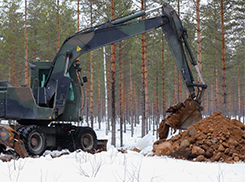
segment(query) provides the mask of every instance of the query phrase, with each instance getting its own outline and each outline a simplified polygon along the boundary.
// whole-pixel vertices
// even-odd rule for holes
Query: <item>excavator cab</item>
[[[52,62],[42,61],[36,61],[32,63],[36,66],[35,69],[31,69],[31,86],[37,105],[44,107],[54,108],[55,106],[59,110],[56,117],[56,120],[63,121],[67,121],[71,120],[74,121],[79,120],[80,108],[82,96],[81,93],[81,86],[78,70],[81,68],[76,65],[71,66],[66,74],[62,76],[62,78],[57,81],[59,85],[69,85],[67,86],[62,86],[62,90],[57,86],[54,96],[50,99],[46,98],[48,97],[47,92],[47,88],[45,87],[45,83],[49,75],[50,71],[50,67],[52,66]],[[67,101],[64,105],[63,102],[59,103],[57,99],[56,100],[57,95],[67,95],[63,100]],[[64,93],[59,93],[63,90]],[[65,84],[68,83],[70,84]]]

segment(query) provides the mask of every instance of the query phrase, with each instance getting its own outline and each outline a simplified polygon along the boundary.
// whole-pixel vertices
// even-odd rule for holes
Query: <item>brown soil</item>
[[[231,163],[239,161],[245,161],[245,125],[239,121],[235,119],[230,119],[222,116],[221,112],[216,111],[209,117],[207,117],[202,120],[191,126],[185,131],[180,132],[179,134],[174,136],[170,140],[161,139],[154,143],[153,150],[157,156],[165,155],[170,156],[175,158],[191,160],[198,161],[206,161],[213,162],[218,161],[222,162]]]

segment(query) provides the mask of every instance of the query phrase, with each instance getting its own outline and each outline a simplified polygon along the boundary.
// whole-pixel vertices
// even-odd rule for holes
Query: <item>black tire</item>
[[[76,141],[76,147],[77,149],[81,149],[85,151],[94,150],[96,149],[97,145],[97,137],[93,129],[89,127],[82,127],[84,128],[79,128],[77,132],[75,137]]]
[[[6,146],[2,144],[0,144],[0,153],[4,152],[6,148]]]
[[[46,139],[45,135],[40,127],[35,125],[30,125],[32,126],[25,126],[21,127],[18,131],[20,135],[20,136],[23,141],[25,145],[25,147],[29,155],[33,156],[36,155],[42,155],[46,148]]]

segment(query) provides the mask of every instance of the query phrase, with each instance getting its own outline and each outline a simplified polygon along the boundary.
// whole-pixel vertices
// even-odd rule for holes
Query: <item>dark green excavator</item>
[[[146,11],[141,10],[109,21],[105,23],[83,30],[67,38],[54,58],[52,62],[38,61],[29,61],[31,69],[31,86],[14,87],[6,81],[0,81],[0,118],[7,120],[15,120],[22,126],[16,131],[4,125],[0,126],[0,150],[4,150],[6,146],[13,147],[21,157],[25,157],[29,155],[40,155],[47,149],[67,148],[73,150],[80,148],[84,150],[92,150],[100,148],[105,148],[106,141],[98,139],[93,129],[89,127],[82,127],[72,124],[81,120],[80,112],[82,96],[81,92],[81,88],[87,80],[86,77],[80,77],[81,68],[77,62],[77,58],[85,53],[99,48],[158,28],[162,28],[171,51],[186,88],[189,93],[189,97],[186,101],[168,109],[170,113],[168,120],[163,122],[164,132],[168,131],[168,127],[185,128],[195,123],[201,119],[201,98],[207,85],[204,82],[198,69],[196,61],[187,40],[187,31],[183,28],[182,23],[175,11],[168,3],[164,3],[162,6]],[[194,83],[194,79],[186,59],[189,58],[191,63],[197,70],[202,83],[198,84]],[[151,13],[152,18],[142,19],[141,17]],[[176,119],[177,114],[177,124],[171,121],[171,117]],[[152,17],[153,13],[159,12],[159,15]],[[160,133],[160,138],[167,137],[165,133],[163,137]],[[82,60],[80,62],[82,66]]]

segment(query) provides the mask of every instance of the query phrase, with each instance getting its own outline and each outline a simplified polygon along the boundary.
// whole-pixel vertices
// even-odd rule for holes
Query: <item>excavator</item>
[[[80,113],[83,96],[81,91],[87,80],[86,76],[80,77],[81,68],[77,58],[83,54],[102,47],[158,28],[162,28],[176,64],[181,75],[189,95],[187,100],[169,108],[168,111],[172,113],[161,124],[159,128],[159,138],[167,137],[169,127],[184,129],[202,119],[201,110],[202,110],[201,101],[202,96],[207,86],[204,82],[197,66],[197,63],[187,40],[188,37],[187,30],[183,28],[181,20],[174,9],[167,3],[163,3],[160,7],[154,8],[147,11],[142,10],[111,20],[99,25],[82,30],[67,38],[62,45],[52,62],[40,61],[29,61],[31,73],[31,82],[30,86],[23,85],[19,87],[15,87],[6,81],[0,81],[0,118],[6,120],[16,120],[20,127],[0,125],[0,151],[4,151],[8,147],[14,149],[17,154],[21,157],[40,155],[47,149],[52,149],[67,148],[71,150],[81,149],[87,151],[102,149],[106,148],[106,140],[98,140],[95,132],[92,128],[88,127],[77,126],[76,123],[82,119]],[[189,59],[191,64],[195,67],[202,83],[194,83],[194,78],[190,69],[187,59]],[[149,18],[142,19],[141,17],[150,14]],[[156,12],[160,15],[155,16]]]

